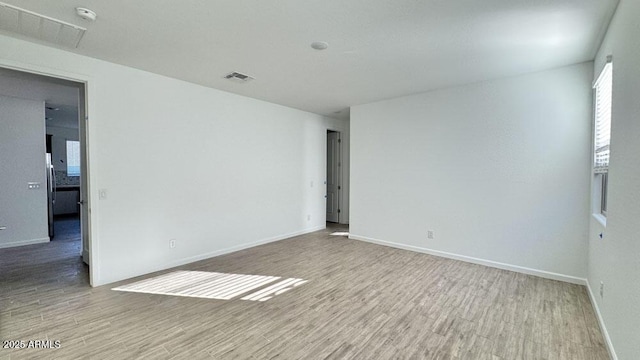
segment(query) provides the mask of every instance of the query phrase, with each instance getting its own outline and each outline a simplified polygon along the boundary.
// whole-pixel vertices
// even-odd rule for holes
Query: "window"
[[[67,162],[67,176],[80,176],[80,145],[79,141],[74,141],[66,140]]]
[[[612,83],[613,79],[612,75],[612,59],[609,55],[605,66],[594,85],[594,89],[595,93],[594,97],[595,116],[594,133],[594,170],[595,176],[599,177],[598,181],[600,184],[600,213],[606,217],[607,210],[608,176],[610,149],[611,127],[612,91]]]

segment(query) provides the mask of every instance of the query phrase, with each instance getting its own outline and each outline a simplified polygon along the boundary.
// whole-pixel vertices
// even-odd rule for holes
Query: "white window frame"
[[[80,161],[81,163],[80,156],[80,142],[76,140],[66,140],[65,147],[66,145],[65,151],[66,149],[66,156],[67,176],[71,177],[75,177],[80,176]],[[69,150],[70,144],[76,145],[77,142],[78,151],[76,152],[78,163],[77,162],[78,172],[71,172],[70,173],[69,168],[71,165]]]
[[[593,209],[606,218],[607,214],[608,192],[609,176],[608,172],[610,152],[611,134],[611,118],[613,95],[613,67],[612,56],[608,56],[607,61],[593,85],[594,93],[594,139],[593,150],[594,182],[594,195],[599,197],[599,206]]]

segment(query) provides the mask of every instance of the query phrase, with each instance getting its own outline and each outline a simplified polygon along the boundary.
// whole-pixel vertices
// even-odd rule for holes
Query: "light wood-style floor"
[[[303,278],[310,282],[265,302],[212,300],[111,291],[113,287],[133,280],[96,288],[88,287],[86,267],[80,262],[79,243],[72,238],[46,244],[0,250],[0,340],[60,340],[62,348],[53,350],[0,350],[0,359],[90,359],[464,359],[609,359],[585,287],[366,243],[329,235],[329,229],[190,264],[179,269]]]

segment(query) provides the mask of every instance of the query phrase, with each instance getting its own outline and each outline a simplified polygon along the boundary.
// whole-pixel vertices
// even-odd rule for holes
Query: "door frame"
[[[91,223],[89,207],[89,182],[88,169],[89,165],[88,150],[88,137],[87,94],[86,83],[80,83],[79,95],[78,118],[79,126],[80,152],[81,157],[80,198],[80,218],[81,230],[82,252],[82,260],[91,268],[91,254],[90,233]]]
[[[325,132],[325,176],[325,222],[328,221],[326,218],[328,194],[326,189],[328,180],[327,166],[329,162],[328,155],[328,136],[330,132],[334,132],[338,134],[338,164],[337,168],[338,188],[336,197],[338,212],[338,216],[337,223],[340,224],[342,223],[342,213],[340,207],[342,203],[341,199],[342,195],[343,176],[342,167],[343,160],[342,157],[342,145],[343,131],[341,130],[331,128],[327,128]]]
[[[82,237],[86,236],[89,247],[88,251],[89,273],[89,281],[90,285],[99,284],[99,243],[97,240],[97,208],[96,203],[92,200],[98,198],[93,193],[95,188],[93,182],[95,170],[91,165],[91,155],[92,151],[91,140],[94,136],[91,136],[92,131],[88,119],[92,118],[95,101],[89,94],[94,94],[94,80],[89,76],[82,74],[67,72],[62,70],[0,58],[0,67],[31,74],[39,75],[57,79],[75,82],[80,84],[79,91],[79,121],[83,121],[85,124],[79,124],[79,139],[84,142],[84,146],[85,151],[80,155],[84,157],[81,162],[81,170],[84,174],[84,182],[86,185],[84,189],[81,188],[81,195],[86,193],[85,204],[81,207],[81,212],[86,211],[87,215],[87,222],[85,232]],[[86,169],[82,169],[82,162],[86,163]],[[84,109],[84,120],[80,117]],[[83,243],[83,261],[84,259],[84,245]],[[84,134],[81,132],[84,127]]]

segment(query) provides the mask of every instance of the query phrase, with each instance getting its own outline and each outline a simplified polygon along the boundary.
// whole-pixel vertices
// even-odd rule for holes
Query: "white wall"
[[[351,207],[350,230],[352,237],[421,251],[444,252],[446,256],[473,258],[467,260],[508,268],[512,266],[528,268],[519,270],[570,281],[583,282],[586,275],[590,156],[591,83],[592,63],[586,63],[523,76],[468,85],[353,107],[351,111]],[[427,240],[428,229],[434,230],[435,240]]]
[[[0,227],[6,227],[6,230],[0,230],[0,248],[44,242],[49,241],[48,232],[47,198],[45,148],[44,102],[0,96]],[[27,187],[27,182],[41,182],[41,188],[31,190]]]
[[[597,76],[604,65],[607,55],[613,55],[613,93],[611,149],[607,219],[605,228],[592,216],[589,239],[589,262],[588,281],[611,343],[619,359],[640,359],[640,155],[640,103],[639,99],[640,89],[640,22],[640,5],[639,1],[621,0],[604,41],[596,57],[593,76]],[[601,280],[605,286],[604,297],[600,299],[599,290]],[[598,238],[603,232],[603,239]]]
[[[350,196],[350,120],[346,120],[345,129],[342,133],[342,151],[341,155],[342,171],[342,181],[341,202],[340,206],[341,210],[340,217],[340,223],[345,224],[349,224],[350,212],[350,202],[349,204]]]
[[[204,87],[134,69],[6,37],[0,36],[0,64],[88,80],[88,131],[92,248],[92,284],[100,285],[260,243],[325,227],[324,193],[326,128],[344,128],[344,122],[297,110]],[[106,189],[107,199],[98,200],[98,189]],[[177,239],[176,249],[169,249],[169,239]],[[217,69],[221,74],[229,69]]]

